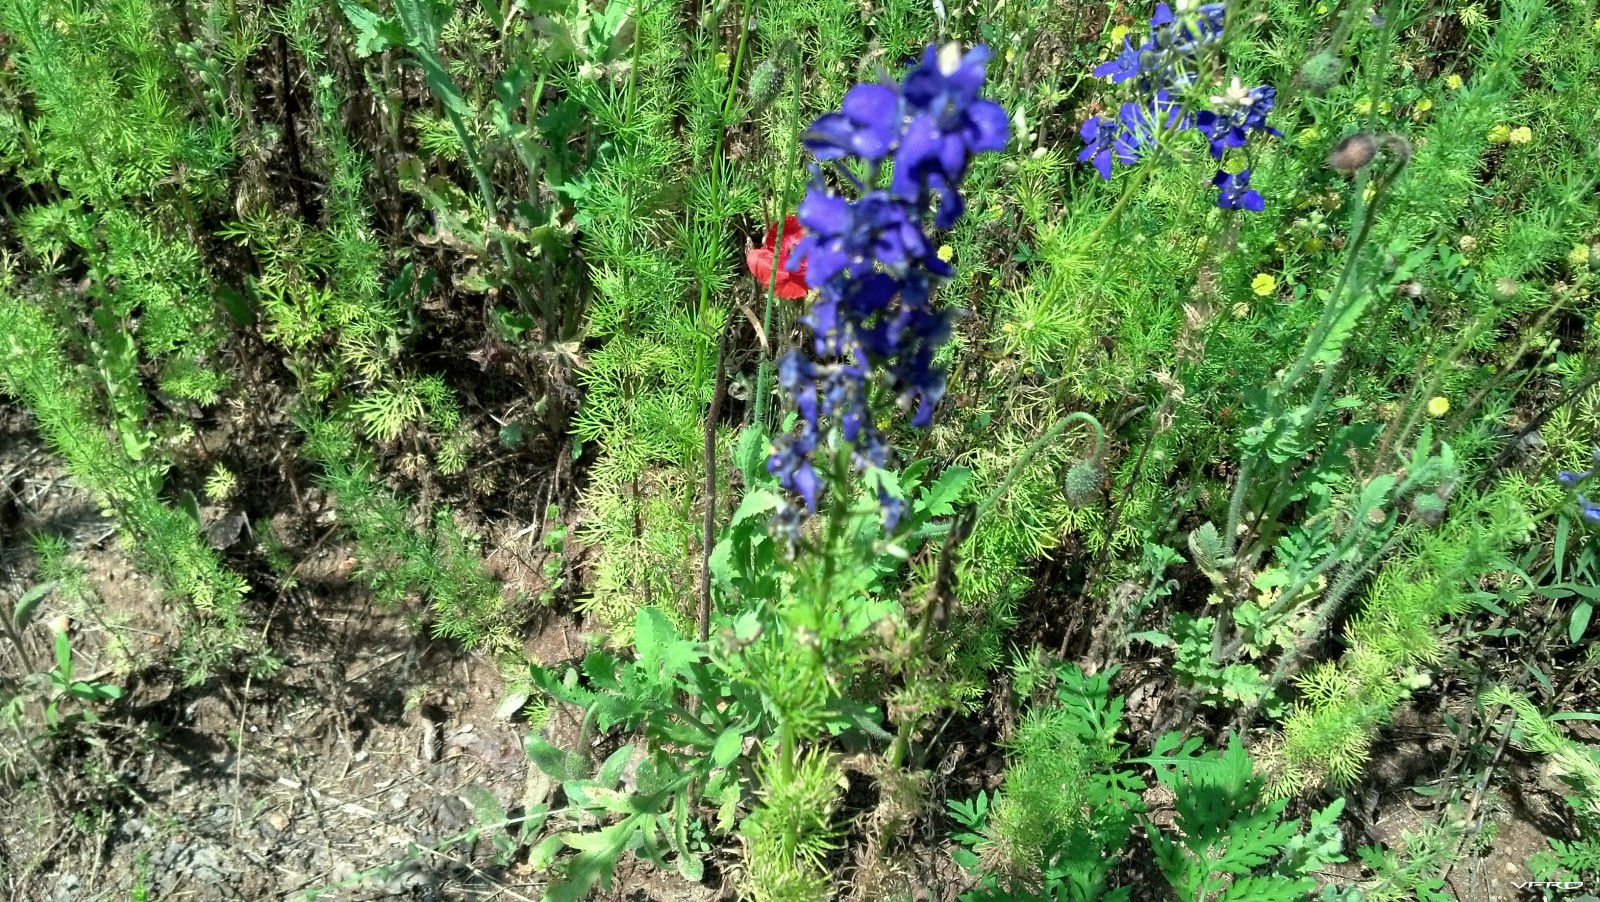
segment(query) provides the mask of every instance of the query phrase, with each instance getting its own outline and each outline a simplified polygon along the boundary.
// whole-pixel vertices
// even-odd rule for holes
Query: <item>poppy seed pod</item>
[[[782,65],[775,59],[768,59],[759,64],[751,74],[748,91],[749,98],[755,111],[763,110],[771,104],[783,87],[785,73]]]
[[[1329,154],[1324,163],[1330,168],[1349,174],[1358,171],[1372,162],[1378,149],[1377,141],[1370,135],[1363,133],[1358,133],[1342,139]]]
[[[1299,73],[1299,81],[1310,94],[1320,97],[1324,96],[1337,85],[1344,72],[1344,61],[1340,56],[1328,50],[1324,50],[1307,59]]]
[[[1070,467],[1063,481],[1063,493],[1069,505],[1074,508],[1081,508],[1093,502],[1099,493],[1105,476],[1098,465],[1088,459],[1080,459]]]
[[[1447,501],[1435,492],[1429,491],[1420,493],[1413,498],[1412,505],[1412,511],[1414,516],[1430,528],[1438,526],[1442,520],[1447,508]]]

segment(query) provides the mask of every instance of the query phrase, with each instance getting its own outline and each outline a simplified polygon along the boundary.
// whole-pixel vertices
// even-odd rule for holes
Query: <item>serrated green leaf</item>
[[[591,784],[585,787],[585,794],[589,804],[600,807],[613,813],[627,815],[646,813],[635,796],[621,791],[596,784]]]
[[[529,852],[528,864],[536,871],[543,871],[549,868],[565,844],[560,836],[551,836],[542,841]]]
[[[599,856],[618,857],[626,847],[637,824],[632,817],[597,831],[584,833],[570,832],[559,834],[562,842],[572,848]]]
[[[941,517],[951,515],[954,504],[972,477],[972,471],[966,467],[953,466],[945,469],[940,475],[917,500],[916,509],[927,512],[930,517]]]
[[[530,734],[524,738],[524,747],[531,760],[544,773],[554,779],[561,781],[567,781],[583,776],[587,770],[587,763],[583,756],[556,747],[535,734]]]
[[[339,0],[339,4],[348,20],[356,31],[356,56],[364,58],[393,46],[404,46],[405,34],[397,18],[381,16],[369,10],[354,0]]]
[[[55,634],[54,648],[57,667],[62,679],[70,681],[72,670],[70,643],[67,633],[63,631]]]
[[[780,502],[779,496],[762,488],[746,492],[729,523],[730,529],[746,520],[777,508]]]

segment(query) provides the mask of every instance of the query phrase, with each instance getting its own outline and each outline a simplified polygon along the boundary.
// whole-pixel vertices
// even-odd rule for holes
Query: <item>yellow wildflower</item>
[[[1487,140],[1493,144],[1507,144],[1511,139],[1511,130],[1510,126],[1503,124],[1492,126],[1487,135]]]
[[[942,244],[936,251],[937,256],[942,262],[949,263],[953,258],[953,248],[947,244]]]
[[[1427,412],[1430,417],[1438,418],[1444,416],[1450,409],[1450,402],[1446,397],[1440,396],[1435,396],[1427,403]]]
[[[1418,100],[1414,107],[1415,113],[1420,115],[1428,112],[1433,108],[1434,104],[1431,98],[1424,97]]]
[[[1445,84],[1447,88],[1452,91],[1458,90],[1463,86],[1464,82],[1463,78],[1458,74],[1452,74],[1446,77]]]
[[[1519,145],[1530,143],[1533,139],[1533,135],[1530,127],[1526,126],[1521,126],[1511,130],[1508,137],[1510,144]]]
[[[1273,275],[1265,273],[1261,273],[1254,276],[1251,283],[1251,289],[1256,296],[1266,297],[1275,293],[1276,287],[1276,282]]]

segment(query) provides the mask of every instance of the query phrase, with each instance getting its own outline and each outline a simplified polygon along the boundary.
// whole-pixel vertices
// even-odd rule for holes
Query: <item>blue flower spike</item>
[[[789,270],[804,264],[818,298],[801,321],[812,330],[814,357],[793,349],[779,362],[778,383],[800,413],[797,432],[775,438],[767,469],[814,514],[827,487],[811,459],[823,442],[827,421],[850,447],[852,463],[859,470],[887,465],[890,450],[869,401],[869,387],[878,379],[887,383],[915,428],[928,428],[945,389],[945,376],[933,359],[951,334],[956,311],[933,309],[932,290],[952,273],[927,228],[950,229],[966,210],[960,187],[976,154],[1003,150],[1010,138],[1010,120],[1002,107],[981,97],[990,51],[982,45],[965,51],[955,44],[929,48],[900,84],[863,83],[848,90],[840,109],[818,118],[801,139],[819,162],[864,162],[868,176],[865,184],[845,176],[858,189],[853,199],[834,192],[818,167],[796,215],[807,232],[787,259]],[[786,504],[773,529],[798,542],[797,508]],[[880,492],[886,529],[896,528],[902,504]],[[883,161],[892,160],[894,174],[887,187],[876,184]]]

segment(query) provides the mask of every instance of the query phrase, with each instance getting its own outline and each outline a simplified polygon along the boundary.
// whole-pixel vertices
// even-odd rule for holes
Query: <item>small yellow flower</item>
[[[1304,147],[1309,146],[1317,141],[1321,135],[1315,127],[1307,127],[1297,134],[1296,139],[1299,144]]]
[[[1429,400],[1427,407],[1427,412],[1430,417],[1438,418],[1444,416],[1450,409],[1450,403],[1448,399],[1442,396],[1437,396]]]
[[[1521,126],[1511,130],[1508,137],[1511,144],[1520,145],[1529,143],[1533,140],[1533,135],[1530,127],[1526,126]]]
[[[1120,47],[1123,43],[1124,39],[1131,31],[1130,27],[1126,25],[1118,25],[1112,28],[1110,35],[1110,42],[1113,47]]]
[[[942,262],[949,263],[953,258],[953,250],[951,246],[947,244],[942,244],[936,251],[937,256]]]
[[[1324,15],[1328,13],[1329,7],[1325,4],[1319,4],[1316,9],[1317,14]]]
[[[1250,306],[1242,301],[1234,305],[1231,309],[1232,315],[1237,318],[1244,318],[1248,316],[1250,312]]]
[[[1276,282],[1273,275],[1265,273],[1261,273],[1254,276],[1251,283],[1251,289],[1256,296],[1266,297],[1275,293],[1276,287]]]
[[[1424,97],[1418,100],[1413,108],[1417,114],[1427,113],[1433,108],[1434,104],[1431,98]]]
[[[1507,144],[1511,139],[1511,130],[1510,126],[1503,124],[1492,126],[1487,135],[1487,140],[1493,144]]]
[[[1354,102],[1353,108],[1356,113],[1364,116],[1370,114],[1372,108],[1371,99],[1363,97]]]
[[[1463,78],[1458,74],[1452,74],[1446,77],[1445,84],[1447,88],[1452,91],[1458,90],[1463,86],[1464,82]]]

